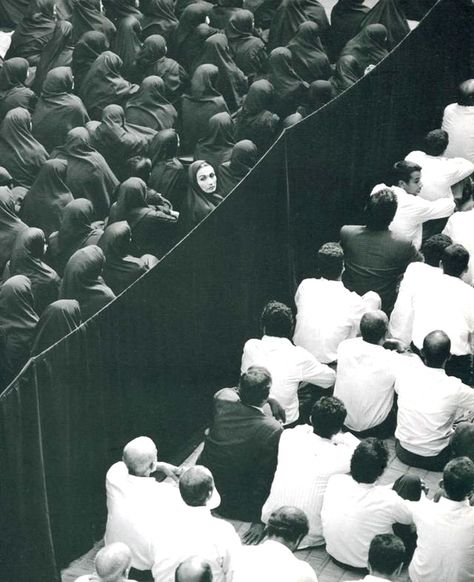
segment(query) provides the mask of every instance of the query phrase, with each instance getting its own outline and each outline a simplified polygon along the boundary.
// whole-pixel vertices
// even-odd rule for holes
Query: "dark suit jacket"
[[[224,388],[214,396],[214,421],[205,443],[204,449],[198,462],[208,467],[213,474],[217,489],[221,496],[222,501],[218,512],[224,516],[245,521],[259,521],[262,507],[269,493],[277,462],[278,447],[282,426],[273,417],[265,415],[261,410],[241,403],[237,391],[232,388]]]

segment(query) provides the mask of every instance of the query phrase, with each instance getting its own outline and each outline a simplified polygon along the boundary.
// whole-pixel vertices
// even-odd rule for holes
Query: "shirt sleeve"
[[[468,160],[458,157],[456,158],[445,158],[446,164],[446,177],[450,184],[452,186],[469,176],[474,172],[474,164]]]
[[[389,328],[389,332],[392,337],[401,341],[407,345],[409,345],[412,339],[412,335],[414,315],[413,303],[412,301],[413,291],[407,281],[403,280],[402,281],[396,302],[390,318]]]
[[[300,381],[308,382],[319,386],[323,388],[329,388],[333,386],[335,382],[336,374],[330,367],[317,361],[311,354],[302,348],[300,348],[301,357],[300,368],[301,374]]]
[[[431,220],[448,217],[455,211],[455,203],[453,198],[443,198],[433,201],[425,200],[421,198],[417,198],[417,202],[413,210],[414,214],[420,221],[424,222]]]
[[[230,527],[233,529],[229,529],[226,533],[225,540],[226,538],[226,546],[224,551],[222,569],[226,580],[231,580],[234,567],[234,563],[239,552],[241,548],[241,544],[240,539],[233,526]]]
[[[474,389],[462,383],[458,390],[457,399],[457,403],[458,407],[474,411]]]
[[[400,497],[395,491],[392,491],[394,497],[392,509],[393,518],[395,523],[399,523],[408,525],[413,523],[413,517],[412,512],[410,508],[410,503],[414,502],[409,502]]]

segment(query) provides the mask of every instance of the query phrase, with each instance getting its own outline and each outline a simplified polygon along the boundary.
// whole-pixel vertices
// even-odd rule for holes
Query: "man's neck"
[[[392,581],[395,579],[393,575],[387,575],[374,570],[372,571],[371,569],[370,574],[372,576],[377,577],[383,579],[383,580]]]

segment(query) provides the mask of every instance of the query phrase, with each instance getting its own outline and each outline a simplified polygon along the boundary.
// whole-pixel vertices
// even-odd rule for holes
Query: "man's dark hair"
[[[450,442],[453,455],[456,457],[466,456],[474,462],[474,424],[466,421],[458,424]]]
[[[264,308],[261,317],[261,324],[265,334],[269,336],[282,337],[290,339],[292,338],[294,323],[294,319],[291,309],[283,303],[275,301],[270,301]]]
[[[439,267],[440,262],[442,259],[443,253],[446,248],[452,244],[452,239],[448,236],[444,234],[437,234],[430,237],[424,241],[421,248],[421,252],[423,255],[425,263],[434,267]]]
[[[366,226],[372,230],[387,230],[395,215],[397,208],[397,201],[396,194],[390,188],[385,188],[371,195],[366,206]]]
[[[375,536],[372,540],[369,548],[368,561],[373,570],[384,575],[392,575],[400,566],[404,561],[406,549],[404,543],[398,536],[391,534],[380,534]]]
[[[356,482],[373,484],[383,473],[387,465],[388,459],[388,451],[386,446],[382,440],[374,437],[369,437],[361,442],[357,447],[354,452],[351,459],[351,475]]]
[[[459,457],[450,461],[446,466],[443,472],[443,487],[450,500],[457,501],[462,501],[474,491],[474,462],[467,457]]]
[[[175,582],[187,582],[192,580],[192,582],[212,582],[213,576],[211,565],[207,560],[197,556],[191,556],[179,564],[175,571]]]
[[[410,182],[411,176],[414,172],[421,172],[421,168],[419,165],[409,161],[403,160],[395,163],[392,170],[392,176],[393,184],[398,186],[400,180],[406,183]]]
[[[271,385],[271,376],[269,371],[263,367],[253,366],[241,375],[239,383],[239,394],[241,402],[248,406],[260,406],[267,400]]]
[[[431,131],[425,136],[424,141],[424,150],[426,154],[433,156],[438,156],[442,155],[445,151],[449,143],[449,137],[447,132],[441,129],[438,129]]]
[[[305,514],[302,510],[295,507],[288,506],[284,506],[272,512],[268,520],[266,528],[266,535],[269,537],[279,537],[291,543],[295,543],[301,538],[308,534],[309,528],[308,520]]]
[[[339,243],[329,242],[321,246],[317,254],[317,270],[320,277],[330,280],[336,280],[341,276],[344,265],[344,254],[342,248]]]
[[[330,438],[341,430],[347,414],[346,408],[341,400],[336,397],[329,396],[320,398],[313,406],[311,414],[311,421],[314,433],[324,438]]]
[[[138,156],[133,156],[126,161],[126,173],[127,177],[137,177],[142,179],[146,183],[148,183],[152,167],[152,163],[150,159],[144,157]]]
[[[362,338],[366,343],[377,344],[386,335],[388,327],[388,319],[386,315],[383,311],[378,310],[368,312],[363,315],[360,322],[360,330]]]
[[[443,271],[446,275],[450,275],[454,277],[460,277],[464,271],[468,268],[470,256],[469,253],[465,247],[459,244],[453,244],[445,248],[442,258],[442,263]]]
[[[209,498],[209,496],[214,487],[214,483],[213,478],[209,470],[203,466],[195,465],[186,470],[181,476],[179,480],[179,488],[182,499],[188,505],[194,507],[204,506]]]
[[[458,104],[464,106],[474,106],[474,79],[468,79],[460,84],[458,88]]]
[[[443,330],[436,330],[426,335],[423,342],[423,346],[422,350],[425,362],[428,367],[439,368],[444,366],[450,355],[451,343],[449,336]]]

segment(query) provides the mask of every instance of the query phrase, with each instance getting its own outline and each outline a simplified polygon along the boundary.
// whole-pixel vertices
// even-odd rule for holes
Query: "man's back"
[[[442,129],[448,132],[449,138],[449,143],[445,155],[449,157],[462,157],[474,163],[474,106],[462,106],[457,103],[453,103],[445,107],[442,124]]]

